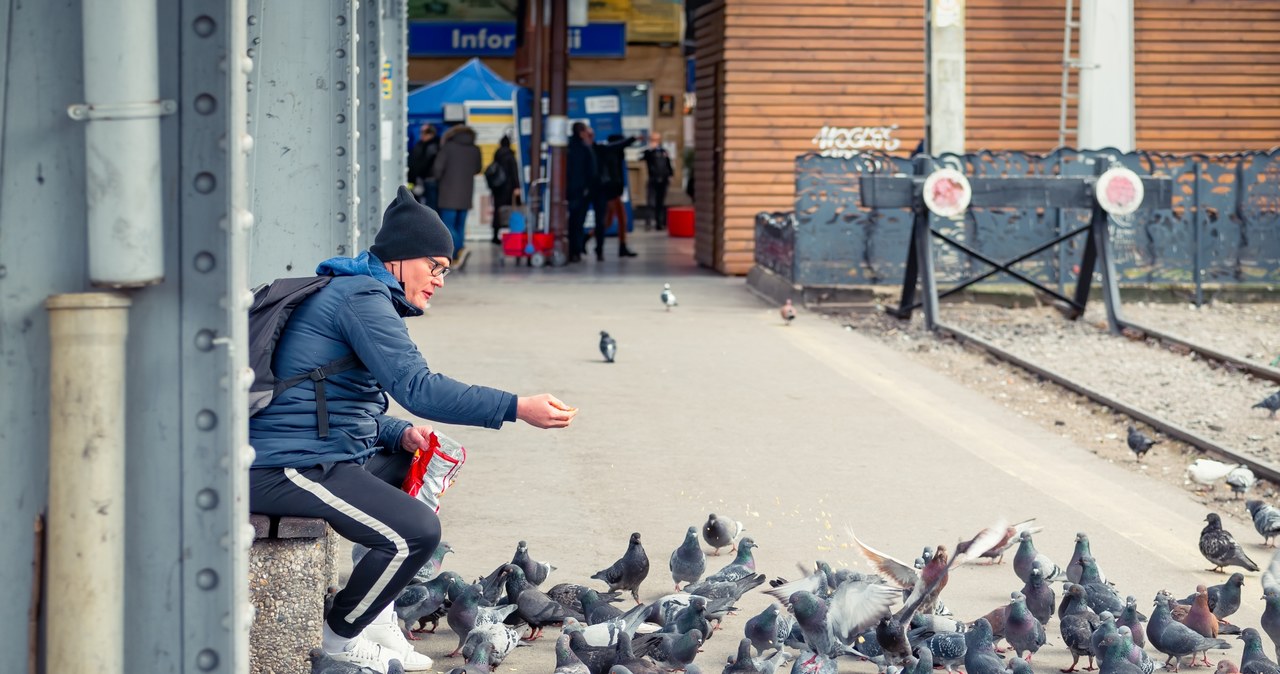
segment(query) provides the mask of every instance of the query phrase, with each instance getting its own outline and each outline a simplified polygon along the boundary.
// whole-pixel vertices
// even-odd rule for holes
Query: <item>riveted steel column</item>
[[[356,128],[359,138],[356,143],[359,171],[357,175],[360,233],[355,245],[356,251],[365,248],[371,241],[370,237],[380,221],[381,207],[383,202],[381,128],[383,98],[381,88],[383,68],[381,32],[382,28],[380,0],[360,0],[357,12],[356,31],[358,71],[356,94]]]
[[[247,435],[247,387],[253,377],[247,367],[247,311],[250,300],[246,271],[248,231],[253,224],[245,179],[246,155],[254,146],[246,130],[246,81],[253,63],[246,54],[244,4],[184,0],[182,10],[179,184],[181,207],[179,269],[181,275],[179,335],[181,377],[174,381],[180,393],[181,502],[174,505],[181,510],[182,640],[182,671],[239,673],[249,670],[248,637],[252,609],[248,599],[248,548],[252,541],[247,504],[247,470],[253,458]]]
[[[407,157],[406,131],[407,127],[407,0],[381,0],[381,45],[382,61],[380,146],[382,201],[379,205],[382,209],[394,198],[397,188],[406,183]],[[364,222],[366,244],[371,243],[381,223],[381,210],[375,220]]]
[[[359,228],[356,172],[358,161],[356,106],[356,3],[352,0],[285,0],[281,1],[249,0],[248,19],[250,55],[254,61],[249,90],[249,130],[258,145],[250,158],[250,202],[259,226],[252,229],[250,279],[254,285],[284,276],[310,275],[318,262],[331,256],[354,254]]]

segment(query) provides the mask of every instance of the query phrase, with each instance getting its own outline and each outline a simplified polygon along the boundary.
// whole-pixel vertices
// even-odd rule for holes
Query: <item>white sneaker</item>
[[[398,624],[394,623],[386,624],[371,624],[362,631],[361,636],[368,641],[379,645],[392,657],[400,660],[406,672],[429,671],[433,664],[432,659],[424,654],[418,653],[404,636]]]
[[[347,662],[362,667],[366,667],[382,674],[386,674],[391,659],[397,658],[397,654],[370,640],[362,635],[358,635],[347,645],[346,649],[338,653],[325,653],[329,658],[342,662]]]

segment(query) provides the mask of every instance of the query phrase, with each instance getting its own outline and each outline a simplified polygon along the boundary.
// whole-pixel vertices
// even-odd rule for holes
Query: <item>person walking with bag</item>
[[[320,263],[316,274],[330,278],[294,307],[267,360],[275,380],[292,386],[277,386],[270,400],[249,418],[249,438],[257,454],[249,473],[249,511],[266,515],[323,518],[343,537],[371,549],[354,567],[347,583],[336,595],[324,623],[321,647],[331,658],[386,673],[390,659],[399,659],[407,671],[427,671],[433,663],[407,643],[396,622],[393,600],[432,555],[441,540],[441,524],[432,507],[400,489],[417,450],[429,451],[431,428],[388,416],[388,395],[412,414],[432,421],[495,428],[519,420],[539,428],[565,428],[577,413],[549,393],[526,397],[493,388],[466,384],[432,370],[409,333],[404,318],[418,316],[449,273],[455,248],[451,234],[435,211],[420,204],[403,185],[386,211],[374,244],[355,258],[335,257]]]
[[[470,253],[465,248],[465,228],[467,215],[474,199],[474,176],[481,173],[482,167],[481,153],[475,142],[476,136],[474,130],[464,125],[458,125],[445,132],[441,148],[433,164],[432,173],[438,182],[439,194],[439,215],[451,234],[454,247],[452,262],[459,268],[463,268]]]
[[[492,227],[493,231],[492,244],[500,244],[500,230],[508,224],[501,218],[502,208],[512,206],[514,202],[514,196],[520,186],[520,171],[509,137],[504,135],[501,140],[499,148],[495,151],[491,164],[485,171],[485,177],[493,198],[493,208]]]

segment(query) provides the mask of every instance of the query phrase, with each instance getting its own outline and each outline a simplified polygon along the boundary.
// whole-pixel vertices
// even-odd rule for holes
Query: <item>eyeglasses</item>
[[[432,258],[428,257],[427,260],[431,268],[430,272],[433,277],[440,278],[444,278],[450,273],[451,269],[450,267],[438,262]]]

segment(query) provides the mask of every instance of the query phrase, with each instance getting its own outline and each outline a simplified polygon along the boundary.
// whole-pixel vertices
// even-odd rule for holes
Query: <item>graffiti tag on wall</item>
[[[888,151],[898,150],[902,140],[893,137],[892,133],[898,129],[898,124],[889,126],[841,127],[823,126],[812,140],[821,156],[850,158],[859,151],[869,149]]]

